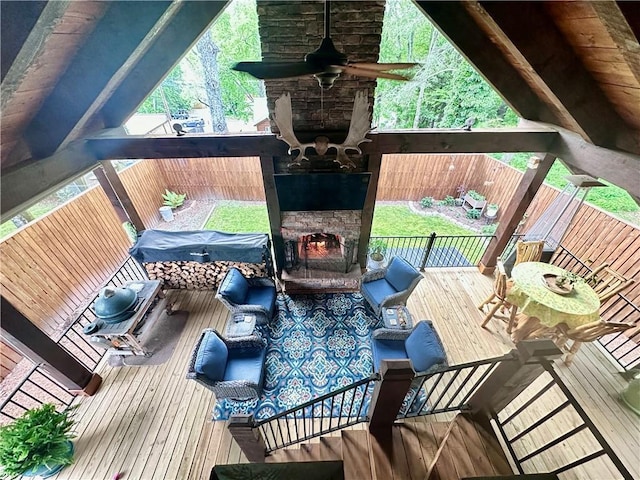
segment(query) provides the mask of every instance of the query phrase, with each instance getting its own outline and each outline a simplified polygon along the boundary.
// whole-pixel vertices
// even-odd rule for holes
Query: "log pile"
[[[246,278],[266,276],[266,267],[264,263],[260,264],[224,261],[220,261],[203,263],[191,261],[173,261],[171,262],[149,262],[143,264],[151,280],[162,280],[165,288],[205,290],[216,290],[230,267],[237,267]]]

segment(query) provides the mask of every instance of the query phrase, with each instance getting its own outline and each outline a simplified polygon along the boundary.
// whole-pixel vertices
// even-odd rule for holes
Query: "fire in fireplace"
[[[339,259],[343,258],[343,246],[338,235],[323,233],[316,233],[309,235],[305,235],[300,238],[299,245],[300,249],[299,258],[312,259]]]

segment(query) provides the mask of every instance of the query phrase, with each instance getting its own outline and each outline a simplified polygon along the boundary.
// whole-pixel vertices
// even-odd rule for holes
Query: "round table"
[[[540,262],[523,262],[514,267],[511,274],[512,285],[507,294],[507,301],[517,306],[519,311],[518,328],[520,332],[513,341],[520,340],[529,336],[522,331],[523,323],[531,323],[529,319],[535,319],[542,326],[552,328],[561,323],[565,324],[571,329],[595,321],[599,319],[600,301],[595,291],[582,280],[574,283],[572,292],[563,295],[555,293],[546,287],[542,275],[547,274],[553,274],[560,275],[567,272],[557,266]]]

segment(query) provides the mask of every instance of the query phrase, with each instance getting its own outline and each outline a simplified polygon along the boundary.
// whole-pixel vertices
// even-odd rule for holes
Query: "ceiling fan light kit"
[[[414,67],[417,63],[364,63],[350,62],[345,54],[337,50],[330,36],[330,0],[325,0],[324,11],[324,36],[319,47],[315,50],[307,54],[302,62],[272,62],[268,61],[256,62],[239,62],[232,68],[237,71],[245,72],[259,79],[284,79],[312,75],[317,79],[321,89],[328,89],[332,87],[336,79],[343,73],[351,75],[369,78],[381,78],[404,81],[410,80],[407,76],[389,72],[389,70],[400,70]]]

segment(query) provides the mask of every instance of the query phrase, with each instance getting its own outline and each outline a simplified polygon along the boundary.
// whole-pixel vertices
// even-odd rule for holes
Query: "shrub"
[[[170,191],[167,188],[162,196],[164,201],[163,205],[171,207],[172,209],[177,208],[183,205],[187,195],[185,194],[180,194]]]
[[[434,203],[434,198],[429,196],[428,196],[421,199],[420,203],[423,208],[429,208],[433,207]]]
[[[481,215],[481,211],[477,209],[471,209],[466,212],[466,217],[470,219],[479,219]]]
[[[480,194],[474,190],[469,190],[467,193],[470,197],[477,201],[484,201],[486,197]]]
[[[481,230],[481,234],[486,235],[494,235],[497,229],[499,223],[496,223],[492,224],[483,226]]]
[[[455,198],[449,195],[442,200],[442,204],[446,206],[454,206],[455,204]]]

